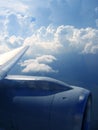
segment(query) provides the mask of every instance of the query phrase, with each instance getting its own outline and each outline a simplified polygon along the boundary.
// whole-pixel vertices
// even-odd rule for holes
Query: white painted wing
[[[23,46],[25,47],[21,47],[13,50],[9,52],[5,53],[1,55],[0,56],[0,80],[4,78],[10,70],[18,61],[22,56],[28,48],[28,46]]]

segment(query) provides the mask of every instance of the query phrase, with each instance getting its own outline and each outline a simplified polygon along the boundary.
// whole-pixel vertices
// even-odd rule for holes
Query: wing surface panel
[[[13,50],[9,52],[5,53],[1,55],[0,56],[0,80],[4,78],[10,70],[19,60],[21,58],[28,48],[28,46],[23,46],[25,47],[21,47]]]

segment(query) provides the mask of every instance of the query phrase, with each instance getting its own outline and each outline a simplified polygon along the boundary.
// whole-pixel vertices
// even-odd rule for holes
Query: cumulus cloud
[[[5,34],[0,36],[0,45],[4,45],[8,47],[6,48],[10,48],[9,49],[17,47],[23,45],[30,45],[30,47],[27,54],[28,54],[29,58],[30,57],[38,55],[43,55],[47,54],[52,55],[50,54],[54,55],[58,53],[76,52],[77,53],[91,53],[93,54],[98,52],[97,50],[98,42],[98,30],[93,28],[87,27],[89,28],[77,28],[73,26],[71,26],[65,25],[67,26],[62,25],[57,27],[52,26],[54,25],[50,25],[46,27],[43,26],[37,29],[33,32],[31,36],[24,37],[20,36],[13,35],[9,36]]]
[[[36,30],[35,32],[32,36],[28,37],[24,40],[24,45],[28,45],[29,44],[31,48],[30,47],[29,54],[33,54],[39,51],[39,52],[45,52],[52,54],[50,53],[55,54],[59,52],[62,53],[62,50],[65,54],[66,52],[87,53],[97,53],[98,37],[97,38],[98,32],[98,30],[93,28],[87,27],[89,28],[76,28],[73,26],[66,26],[62,25],[57,27],[57,28],[51,25],[50,27],[50,25],[47,27],[42,27]],[[39,50],[40,48],[40,51]],[[33,51],[30,51],[31,50]]]
[[[54,23],[59,20],[64,22],[67,19],[61,14],[65,14],[65,10],[66,10],[66,17],[67,17],[69,13],[71,14],[73,12],[67,12],[69,10],[67,7],[69,7],[74,11],[75,4],[69,0],[63,1],[58,0],[52,1],[54,0],[48,1],[44,0],[40,3],[39,0],[30,1],[24,0],[21,1],[17,0],[18,1],[14,3],[12,0],[7,0],[6,2],[4,1],[0,1],[0,50],[0,54],[7,51],[20,46],[25,45],[30,45],[30,47],[27,53],[26,57],[32,60],[25,61],[21,66],[24,66],[23,72],[32,71],[55,72],[52,67],[51,69],[50,63],[55,62],[55,60],[56,54],[60,53],[64,53],[65,54],[74,52],[84,54],[92,53],[93,54],[98,53],[98,30],[93,28],[88,27],[86,28],[78,28],[74,26],[66,25],[53,26],[55,25],[53,24],[48,24],[52,22]],[[45,26],[38,26],[35,24],[39,24],[42,25],[44,23]],[[98,8],[96,7],[95,11],[97,12]],[[96,25],[98,24],[98,20],[96,20]],[[66,9],[64,7],[66,6]]]
[[[56,58],[55,58],[57,54],[62,53],[65,55],[67,54],[65,53],[71,53],[75,52],[79,54],[90,54],[88,53],[94,54],[98,53],[98,30],[93,28],[77,28],[73,26],[67,25],[66,26],[62,25],[57,27],[52,26],[54,25],[50,25],[46,27],[44,27],[44,26],[37,29],[33,32],[31,36],[24,37],[20,36],[12,35],[10,36],[5,33],[5,34],[0,35],[0,53],[4,52],[2,51],[7,51],[20,46],[23,45],[28,45],[30,46],[28,52],[26,56],[26,58],[30,59],[31,60],[27,60],[20,64],[21,68],[22,66],[23,68],[22,72],[26,73],[27,72],[47,72],[45,73],[53,72],[57,72],[57,70],[55,70],[51,67],[51,63],[55,62]],[[38,58],[35,58],[36,57]]]
[[[18,45],[20,42],[20,41],[23,41],[23,38],[21,37],[16,37],[15,35],[11,35],[13,36],[9,37],[9,41],[11,44],[15,44],[16,41]]]
[[[20,1],[18,0],[14,2],[13,0],[8,0],[4,1],[0,1],[0,10],[6,12],[3,10],[8,10],[6,11],[10,10],[14,12],[18,12],[19,13],[20,12],[25,13],[28,8],[28,6],[24,4]]]
[[[15,48],[19,47],[23,45],[23,41],[24,41],[22,37],[18,36],[17,38],[15,35],[10,36],[6,35],[0,35],[0,53],[3,53],[11,50]]]
[[[53,56],[51,55],[44,55],[40,57],[35,58],[37,59],[35,60],[40,63],[51,63],[57,59]]]
[[[0,54],[4,54],[2,53],[9,51],[9,47],[6,45],[0,45]]]
[[[35,59],[31,59],[27,60],[22,63],[19,64],[23,67],[26,67],[21,71],[24,72],[57,72],[57,71],[53,69],[53,68],[48,65],[48,64],[53,62],[53,61],[57,59],[53,56],[51,55],[46,55],[38,57]]]
[[[61,47],[62,49],[62,45],[58,40],[58,39],[56,35],[56,29],[54,29],[54,27],[49,26],[47,27],[42,27],[35,31],[32,36],[28,37],[24,40],[24,45],[30,45],[30,47],[29,54],[33,53],[33,54],[38,52],[41,53],[39,52],[44,53],[42,52],[46,53],[50,53],[50,54],[55,51],[55,54]]]
[[[24,37],[29,35],[32,34],[32,33],[34,22],[36,18],[34,16],[33,18],[29,10],[29,6],[26,4],[24,3],[26,2],[20,1],[18,0],[14,2],[11,0],[7,0],[5,1],[0,1],[0,35],[4,34],[3,33],[7,35],[8,36],[17,35],[15,36],[20,36]]]
[[[97,48],[97,40],[98,42],[97,35],[98,31],[97,29],[89,28],[77,28],[74,26],[63,25],[59,26],[55,26],[51,24],[46,27],[47,26],[42,26],[38,28],[36,28],[36,26],[34,22],[32,22],[32,19],[36,21],[35,17],[32,18],[32,15],[41,18],[38,14],[39,10],[42,12],[41,8],[42,9],[46,8],[51,11],[51,17],[53,14],[58,14],[57,9],[63,13],[62,11],[64,11],[65,12],[63,7],[67,5],[71,7],[73,11],[73,8],[75,5],[73,1],[68,0],[62,1],[64,0],[46,1],[44,0],[41,2],[34,0],[35,1],[29,0],[29,2],[25,0],[14,2],[11,0],[7,0],[6,2],[4,1],[0,1],[0,5],[2,13],[0,13],[0,36],[4,38],[0,40],[2,42],[7,44],[4,45],[10,48],[8,49],[12,48],[17,47],[23,44],[26,45],[30,44],[30,48],[28,52],[28,55],[42,54],[51,54],[61,52],[63,51],[68,52],[75,51],[79,53],[92,53],[92,48],[92,47]],[[59,13],[58,17],[55,15],[55,18],[56,16],[59,20],[61,16]],[[95,10],[97,13],[98,8],[96,6]],[[46,19],[46,15],[44,13],[44,19]],[[96,49],[93,49],[94,52],[97,53]],[[97,19],[96,21],[96,26],[97,24]],[[76,4],[78,1],[76,0]],[[48,15],[48,19],[49,17],[50,15]],[[56,22],[56,18],[55,19]]]
[[[26,58],[30,59],[32,60],[25,61],[21,66],[25,67],[22,72],[32,71],[55,72],[55,70],[50,67],[51,63],[55,62],[56,58],[55,58],[57,54],[62,53],[65,55],[67,53],[71,53],[75,52],[79,54],[87,54],[89,53],[94,54],[98,53],[98,29],[97,29],[90,27],[86,27],[84,28],[75,26],[73,26],[77,24],[76,21],[79,23],[84,23],[79,21],[82,14],[83,18],[82,20],[88,20],[84,16],[84,14],[88,14],[89,13],[89,18],[90,17],[92,13],[91,12],[85,13],[85,12],[89,10],[91,6],[91,4],[88,5],[88,8],[85,8],[85,2],[88,3],[88,0],[84,1],[81,4],[81,0],[72,1],[70,0],[51,0],[47,1],[45,0],[41,1],[37,0],[22,0],[18,0],[14,2],[11,0],[8,0],[4,1],[0,1],[0,54],[7,51],[23,45],[30,45],[30,47],[27,53],[26,54]],[[95,9],[96,15],[98,12],[98,7],[96,7]],[[96,26],[98,26],[98,21],[96,18]],[[94,7],[90,10],[94,11]],[[92,18],[93,19],[88,21],[90,22],[94,19]],[[82,12],[80,11],[83,10]]]
[[[56,27],[52,25],[50,25],[46,27],[43,26],[37,29],[33,32],[31,36],[24,37],[20,36],[12,35],[10,36],[5,33],[5,34],[0,35],[0,44],[4,45],[10,48],[14,48],[23,45],[30,45],[30,48],[28,52],[28,55],[32,56],[36,55],[53,54],[62,53],[62,50],[65,54],[67,52],[71,52],[75,51],[77,53],[97,53],[98,39],[98,30],[93,28],[87,27],[89,28],[77,28],[73,26],[69,26],[67,25],[65,26],[63,25]]]

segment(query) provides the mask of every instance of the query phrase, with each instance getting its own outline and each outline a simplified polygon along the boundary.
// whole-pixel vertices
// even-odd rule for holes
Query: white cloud
[[[15,1],[15,2],[12,0],[7,0],[5,1],[0,1],[0,34],[5,33],[9,36],[13,35],[27,37],[27,36],[32,34],[32,31],[34,23],[32,22],[30,22],[36,18],[32,17],[32,15],[31,15],[29,6],[23,2],[19,0]]]
[[[87,54],[93,51],[91,51],[92,49],[92,43],[90,42],[88,43],[86,43],[86,44],[83,51],[82,52],[82,53],[86,53]]]
[[[62,25],[57,27],[52,26],[54,25],[50,25],[46,27],[43,26],[33,31],[31,36],[28,36],[28,35],[25,37],[21,36],[11,35],[11,36],[4,32],[0,35],[0,45],[3,44],[1,45],[7,46],[8,49],[17,47],[21,45],[30,45],[30,47],[27,54],[28,54],[28,57],[34,57],[38,55],[46,55],[44,54],[52,55],[50,54],[54,55],[58,53],[64,53],[76,51],[74,52],[79,53],[98,53],[97,49],[98,43],[98,30],[93,28],[76,28],[73,26],[66,26]]]
[[[23,44],[24,39],[23,38],[18,36],[17,38],[15,35],[9,36],[5,34],[3,35],[4,34],[0,35],[0,53],[3,53],[11,50],[18,47],[22,46]]]
[[[56,29],[51,25],[47,26],[49,27],[42,27],[37,30],[36,29],[32,36],[28,37],[24,40],[24,45],[30,45],[29,55],[30,54],[33,52],[33,54],[38,52],[40,53],[41,51],[41,53],[45,52],[46,53],[50,53],[50,54],[55,51],[55,54],[61,47],[62,49],[62,45],[58,40],[56,34],[57,29]]]
[[[98,53],[98,45],[94,45],[93,47],[92,45],[91,52],[91,53],[95,54]]]
[[[19,36],[17,38],[15,35],[11,35],[13,36],[9,37],[8,42],[11,47],[14,48],[18,47],[22,45],[24,40],[23,38]]]
[[[9,51],[9,49],[7,45],[0,45],[0,54],[4,54],[2,53]]]
[[[41,53],[55,54],[60,52],[61,54],[63,50],[64,53],[68,52],[72,52],[74,51],[78,53],[97,53],[97,50],[95,49],[94,48],[92,52],[92,47],[97,48],[98,42],[98,30],[93,28],[87,27],[89,28],[76,28],[73,26],[68,26],[61,25],[63,26],[58,26],[57,28],[51,25],[47,27],[42,27],[35,31],[32,36],[29,37],[24,40],[24,44],[30,45],[30,49],[28,53],[30,56],[30,54]]]
[[[58,71],[51,69],[53,68],[46,64],[52,63],[55,59],[56,61],[56,59],[54,56],[50,55],[43,55],[45,56],[38,57],[35,59],[31,59],[27,60],[22,63],[19,64],[23,67],[26,67],[21,71],[24,72],[56,72]]]
[[[30,47],[28,51],[26,56],[27,58],[31,58],[32,57],[33,59],[26,61],[22,64],[21,65],[25,67],[22,72],[33,71],[54,72],[56,71],[51,68],[50,64],[56,60],[55,56],[59,53],[64,53],[64,56],[67,52],[70,53],[74,52],[78,53],[85,54],[91,53],[92,54],[98,53],[98,29],[90,28],[91,27],[81,28],[77,28],[74,26],[66,25],[62,25],[62,23],[65,24],[65,22],[74,21],[72,15],[73,14],[75,14],[75,18],[77,18],[76,9],[75,7],[78,7],[78,11],[80,6],[80,1],[76,0],[75,2],[70,0],[48,0],[50,1],[42,0],[44,1],[36,0],[18,0],[14,2],[13,0],[7,0],[5,1],[0,1],[0,54],[7,51],[20,46],[23,45],[30,45]],[[98,13],[98,7],[96,7],[94,12]],[[98,21],[96,18],[96,26],[98,26]],[[70,6],[71,10],[68,10]],[[50,24],[50,23],[54,23],[55,24]],[[38,57],[35,59],[33,58]],[[56,24],[56,26],[53,25]]]
[[[88,53],[94,54],[98,53],[98,30],[93,28],[76,28],[73,26],[66,26],[62,25],[62,26],[55,27],[52,25],[47,26],[49,27],[41,27],[37,29],[33,32],[31,36],[24,37],[20,36],[12,35],[11,36],[5,33],[1,35],[0,36],[0,53],[2,53],[4,51],[11,50],[9,49],[15,48],[22,45],[30,45],[26,58],[31,59],[24,62],[20,64],[23,68],[22,72],[26,73],[27,72],[57,72],[57,70],[55,70],[51,67],[51,63],[55,62],[56,58],[56,54],[63,53],[65,56],[67,52],[68,53],[72,53],[75,52],[80,54],[90,54]],[[38,58],[35,58],[36,57]]]
[[[24,73],[29,72],[55,72],[51,67],[45,64],[40,64],[36,62],[32,62],[34,63],[31,63],[22,70],[22,72],[26,72]]]
[[[5,11],[13,11],[13,12],[18,12],[18,13],[21,12],[21,13],[25,13],[27,11],[28,8],[29,7],[18,0],[14,2],[13,0],[0,1],[0,10],[5,12]],[[4,10],[5,10],[5,11]]]
[[[57,59],[53,56],[51,55],[42,55],[44,56],[37,57],[36,61],[40,63],[51,63]]]
[[[15,44],[16,41],[18,45],[19,44],[21,39],[22,42],[23,40],[23,38],[21,37],[17,37],[14,35],[12,35],[9,39],[9,41],[11,44]]]

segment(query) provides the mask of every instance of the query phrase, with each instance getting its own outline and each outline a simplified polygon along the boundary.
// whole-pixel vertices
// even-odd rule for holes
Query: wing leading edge
[[[21,47],[13,50],[9,52],[5,53],[0,56],[0,80],[4,78],[11,69],[19,60],[21,58],[28,48],[28,46],[23,46],[25,47]]]

